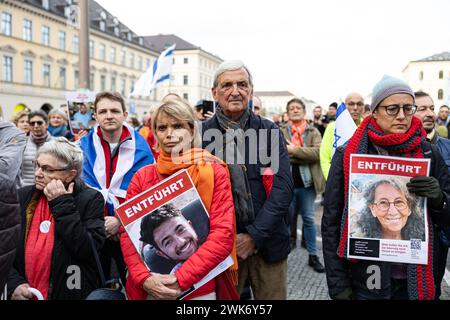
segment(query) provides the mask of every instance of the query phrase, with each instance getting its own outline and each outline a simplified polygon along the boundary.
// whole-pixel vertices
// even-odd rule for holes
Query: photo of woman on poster
[[[421,199],[409,193],[401,178],[396,179],[392,178],[379,178],[368,183],[363,192],[363,198],[367,202],[362,208],[358,222],[358,226],[364,238],[386,239],[397,240],[404,240],[419,239],[425,242],[424,215],[420,205]]]

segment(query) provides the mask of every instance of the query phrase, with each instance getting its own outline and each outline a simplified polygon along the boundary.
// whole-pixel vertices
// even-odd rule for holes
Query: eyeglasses
[[[31,121],[33,122],[29,122],[30,126],[34,127],[34,126],[38,125],[36,126],[41,126],[46,122],[42,121]]]
[[[67,170],[69,168],[52,168],[48,166],[45,165],[41,166],[36,160],[35,163],[35,171],[41,170],[43,174],[47,176],[51,175],[56,172],[62,172]]]
[[[219,85],[219,89],[224,92],[230,91],[236,87],[238,91],[247,92],[250,88],[250,84],[246,81],[241,81],[239,82],[226,82],[222,84]]]
[[[380,210],[386,212],[389,210],[391,204],[393,204],[396,209],[401,210],[401,211],[406,209],[407,207],[407,202],[403,200],[396,200],[393,202],[389,202],[388,200],[384,199],[382,200],[381,200],[377,203],[374,202],[373,204]]]
[[[416,110],[417,110],[417,106],[413,105],[405,105],[401,106],[397,104],[393,104],[395,105],[381,106],[379,106],[385,108],[386,112],[389,116],[397,116],[400,111],[401,108],[406,116],[410,116],[414,114],[415,114]]]

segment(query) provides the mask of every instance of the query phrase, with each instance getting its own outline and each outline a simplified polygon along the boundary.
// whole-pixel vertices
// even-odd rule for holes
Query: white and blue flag
[[[133,91],[130,96],[149,96],[152,91],[159,85],[167,81],[170,81],[173,62],[173,56],[176,45],[176,43],[162,52],[158,59],[154,62],[153,66],[148,69],[141,77],[136,83]]]
[[[119,204],[118,198],[125,199],[129,185],[134,174],[141,168],[147,165],[154,163],[154,158],[146,140],[128,124],[125,121],[123,124],[127,129],[129,133],[129,138],[121,142],[118,153],[118,157],[115,171],[108,186],[107,185],[107,168],[106,164],[112,161],[109,153],[104,151],[101,140],[98,134],[99,126],[95,126],[91,132],[80,140],[80,146],[83,151],[84,156],[83,173],[82,177],[85,183],[102,193],[110,216],[114,215],[114,210]]]
[[[337,148],[347,143],[357,129],[357,127],[350,114],[344,102],[342,102],[338,108],[336,114],[336,119],[334,135],[334,140],[332,152],[332,156],[333,156]]]

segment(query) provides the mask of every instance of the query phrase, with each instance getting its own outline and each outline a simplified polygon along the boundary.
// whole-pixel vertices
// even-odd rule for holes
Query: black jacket
[[[356,288],[367,291],[367,281],[373,273],[368,272],[368,267],[372,265],[380,266],[381,276],[381,290],[370,290],[370,294],[376,296],[377,299],[389,299],[391,295],[390,291],[391,277],[391,263],[385,262],[361,260],[354,262],[338,257],[337,252],[340,240],[342,217],[344,206],[344,176],[343,163],[345,147],[339,147],[333,158],[329,178],[327,182],[324,201],[324,211],[322,222],[323,249],[326,274],[330,297],[334,298],[348,288]],[[432,219],[434,236],[433,247],[433,269],[435,282],[438,286],[443,276],[439,270],[442,248],[436,232],[437,225],[442,227],[450,225],[450,206],[445,204],[450,204],[450,176],[445,163],[437,149],[428,142],[423,142],[422,147],[425,157],[431,159],[430,175],[438,179],[444,196],[444,208],[440,210],[433,209],[428,201],[428,212]],[[376,154],[374,148],[369,145],[369,154]],[[437,287],[437,296],[439,292]]]
[[[88,231],[92,236],[99,250],[105,242],[104,217],[104,200],[102,194],[90,188],[82,182],[77,182],[72,195],[63,195],[49,202],[50,209],[54,218],[55,228],[55,235],[50,274],[51,289],[49,293],[49,300],[78,300],[85,299],[90,292],[101,286],[100,279],[89,238]],[[26,209],[35,191],[35,186],[28,186],[19,190],[19,195],[22,224],[22,232],[13,269],[10,273],[8,280],[8,296],[10,297],[16,287],[27,282],[25,274],[25,215]],[[81,284],[79,288],[72,289],[74,281],[73,275],[75,274],[73,266],[79,267]],[[68,283],[71,284],[69,289]]]
[[[0,296],[6,283],[8,274],[13,264],[17,246],[19,241],[20,231],[20,218],[19,203],[15,183],[7,176],[0,173],[0,195],[1,193],[0,202]]]
[[[258,140],[256,145],[249,143],[249,139],[245,139],[245,161],[255,215],[255,220],[251,224],[244,226],[244,230],[250,235],[255,242],[259,254],[266,262],[277,262],[286,259],[290,251],[290,243],[288,225],[288,209],[291,202],[293,190],[293,182],[290,170],[290,162],[283,136],[278,127],[270,121],[262,118],[251,113],[246,129],[253,129]],[[264,165],[265,161],[261,161],[260,155],[271,157],[272,143],[276,154],[272,156],[279,159],[278,163],[272,162],[272,166],[279,169],[275,175],[270,197],[266,197],[261,173],[268,164]],[[214,132],[207,130],[220,128],[217,118],[215,116],[202,124],[203,149],[211,145],[209,149],[214,155],[216,150],[211,148],[215,140],[210,138],[206,139],[211,133],[214,139]],[[277,133],[276,140],[271,141],[271,130]],[[257,157],[257,163],[251,164],[251,157]],[[222,143],[217,146],[222,148]],[[264,129],[268,131],[260,131]]]

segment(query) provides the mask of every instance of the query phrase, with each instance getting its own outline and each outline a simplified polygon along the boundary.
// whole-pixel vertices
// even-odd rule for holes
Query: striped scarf
[[[341,235],[337,255],[342,258],[347,258],[348,230],[348,204],[347,199],[349,184],[349,167],[351,154],[368,154],[369,141],[375,146],[379,147],[387,151],[389,155],[394,156],[412,158],[424,158],[421,146],[427,137],[420,120],[413,116],[410,128],[405,134],[385,134],[372,117],[367,117],[361,124],[353,136],[349,141],[344,154],[344,201],[345,205],[343,213],[341,228]],[[428,249],[428,265],[422,265],[408,264],[407,268],[408,290],[409,298],[413,300],[433,300],[435,295],[435,285],[433,275],[433,240],[432,223],[429,216],[427,216],[429,232]]]

